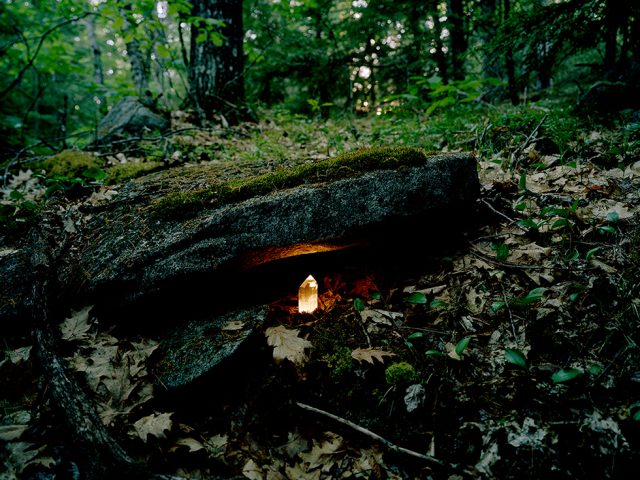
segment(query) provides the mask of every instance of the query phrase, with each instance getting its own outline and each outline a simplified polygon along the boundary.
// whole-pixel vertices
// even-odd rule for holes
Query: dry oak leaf
[[[360,362],[365,361],[369,363],[374,364],[374,359],[378,360],[382,363],[384,363],[385,357],[395,356],[395,353],[390,352],[379,349],[373,348],[368,348],[364,349],[358,348],[353,350],[351,354],[352,358]]]
[[[133,425],[138,436],[145,442],[147,442],[148,435],[152,435],[158,438],[166,438],[165,431],[171,430],[172,426],[172,421],[170,418],[173,413],[164,413],[160,414],[152,414],[142,418],[137,421]]]
[[[268,345],[274,347],[273,356],[276,363],[279,364],[285,359],[291,361],[294,365],[299,366],[303,365],[308,359],[305,350],[312,346],[311,342],[298,336],[299,330],[290,330],[282,326],[268,328],[265,333]]]

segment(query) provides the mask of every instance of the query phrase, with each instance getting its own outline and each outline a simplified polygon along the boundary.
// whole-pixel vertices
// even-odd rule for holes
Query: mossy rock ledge
[[[468,224],[472,220],[479,191],[476,159],[469,153],[429,154],[415,148],[380,148],[361,150],[335,158],[255,177],[220,181],[215,168],[210,166],[181,167],[155,173],[125,184],[111,202],[94,209],[87,220],[86,211],[78,223],[75,243],[56,270],[61,291],[54,296],[66,305],[95,303],[97,307],[126,311],[134,322],[143,317],[132,305],[155,306],[159,311],[184,310],[188,301],[199,298],[227,312],[237,286],[243,283],[247,273],[286,258],[309,258],[315,255],[300,255],[331,250],[384,237],[408,239],[433,223],[426,223],[433,214],[451,226]],[[235,299],[241,307],[261,304],[259,296],[244,291]],[[12,291],[20,298],[20,286],[8,285],[8,298]],[[8,318],[17,311],[7,304],[3,309]],[[438,222],[439,231],[449,227]]]

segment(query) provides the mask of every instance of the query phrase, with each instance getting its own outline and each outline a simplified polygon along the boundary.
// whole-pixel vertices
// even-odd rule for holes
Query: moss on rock
[[[206,205],[217,205],[236,202],[277,191],[306,184],[313,184],[332,181],[356,176],[367,171],[385,169],[395,169],[401,166],[412,166],[425,163],[429,158],[429,154],[422,149],[407,147],[383,147],[354,150],[332,158],[309,164],[299,165],[295,167],[244,179],[234,179],[227,182],[213,182],[206,187],[189,191],[173,192],[155,201],[152,207],[154,215],[161,218],[182,218],[194,215]]]
[[[142,176],[157,170],[163,166],[163,162],[153,161],[148,162],[141,162],[137,163],[131,162],[114,165],[108,169],[107,174],[106,184],[117,184],[122,183],[128,180]]]

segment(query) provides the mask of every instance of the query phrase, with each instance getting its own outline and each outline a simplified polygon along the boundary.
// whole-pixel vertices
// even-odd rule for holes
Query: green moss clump
[[[385,378],[388,384],[395,387],[414,382],[418,379],[418,375],[414,367],[410,363],[404,362],[397,362],[390,365],[385,371]]]
[[[350,349],[346,347],[337,347],[333,353],[325,356],[324,359],[330,369],[330,375],[335,380],[339,380],[349,374],[352,370],[353,366],[353,362]]]
[[[157,170],[163,166],[163,162],[153,161],[148,162],[138,163],[132,163],[132,162],[114,165],[108,169],[107,174],[106,184],[117,184],[122,183],[128,180],[142,176]]]
[[[362,149],[345,153],[333,158],[310,164],[302,165],[247,179],[235,179],[224,183],[214,184],[209,187],[188,192],[174,192],[156,201],[153,206],[153,211],[156,216],[164,218],[174,218],[190,216],[196,213],[206,204],[227,204],[305,184],[312,184],[352,177],[370,170],[395,169],[403,165],[411,166],[425,163],[429,157],[427,153],[421,149],[408,147],[381,147],[377,148]]]
[[[86,152],[68,150],[59,153],[42,161],[38,167],[44,169],[49,177],[59,177],[74,178],[81,177],[84,172],[89,169],[102,168],[102,161],[96,157]]]

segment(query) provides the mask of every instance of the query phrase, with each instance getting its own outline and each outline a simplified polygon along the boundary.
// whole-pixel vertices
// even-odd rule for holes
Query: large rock
[[[149,192],[162,188],[164,174],[145,182],[145,187],[134,192],[123,192],[122,208],[95,215],[90,230],[100,233],[85,242],[79,258],[86,293],[106,292],[132,300],[168,288],[173,288],[202,277],[213,281],[216,277],[300,253],[312,253],[316,243],[346,242],[376,237],[402,220],[444,211],[452,215],[463,214],[454,221],[464,223],[470,219],[479,190],[475,158],[468,153],[428,156],[421,164],[358,173],[351,177],[327,183],[306,184],[230,204],[210,207],[205,202],[195,218],[177,219],[158,219],[149,214],[154,205],[134,205]],[[406,227],[407,231],[393,231],[398,235],[411,235],[414,224]],[[306,244],[302,252],[292,247]]]
[[[286,172],[279,172],[239,183],[216,181],[219,171],[212,167],[176,168],[147,176],[124,186],[113,200],[88,212],[75,210],[77,218],[57,219],[62,229],[73,223],[75,240],[58,263],[56,272],[59,289],[51,296],[64,306],[94,303],[96,313],[138,333],[148,329],[162,344],[156,356],[155,373],[161,384],[171,388],[182,387],[218,367],[243,346],[265,319],[263,304],[295,292],[299,284],[309,273],[344,265],[367,245],[394,245],[364,260],[379,263],[392,251],[425,251],[429,246],[419,234],[426,227],[427,241],[472,223],[479,186],[474,156],[464,153],[428,155],[417,149],[371,149]],[[10,322],[28,302],[30,286],[28,255],[6,255],[0,258],[0,269],[11,283],[3,288],[5,302],[1,310]],[[57,233],[49,240],[56,241],[63,233]]]
[[[169,127],[169,120],[155,113],[145,106],[136,97],[125,97],[111,109],[111,110],[100,122],[97,129],[96,138],[96,142],[109,142],[116,139],[133,135],[138,136],[142,134],[146,130],[152,131],[157,130],[163,131]]]
[[[426,155],[417,149],[378,149],[358,152],[341,160],[315,164],[312,173],[293,182],[281,173],[260,177],[260,185],[268,185],[248,199],[215,178],[219,173],[214,167],[176,168],[147,176],[124,186],[112,202],[78,214],[74,244],[60,261],[56,273],[61,290],[54,297],[64,305],[94,302],[97,307],[119,312],[117,317],[132,324],[153,324],[161,314],[168,318],[196,309],[209,312],[212,306],[222,312],[232,308],[247,308],[265,301],[264,291],[281,285],[271,276],[276,270],[282,278],[291,275],[289,292],[308,274],[305,262],[291,263],[286,267],[269,269],[265,266],[282,264],[283,259],[312,259],[320,253],[390,238],[397,240],[400,249],[427,225],[432,227],[431,237],[439,237],[448,229],[467,225],[472,221],[479,185],[474,156],[464,153]],[[11,264],[12,278],[21,280],[5,286],[5,313],[9,319],[20,313],[19,306],[26,303],[30,285],[27,255],[19,259],[0,258],[0,263]],[[190,200],[171,210],[166,199],[181,199],[184,193]],[[226,189],[229,194],[223,201],[212,198]],[[272,183],[297,186],[272,188]],[[203,195],[193,197],[194,188]],[[439,224],[432,220],[437,213]]]

